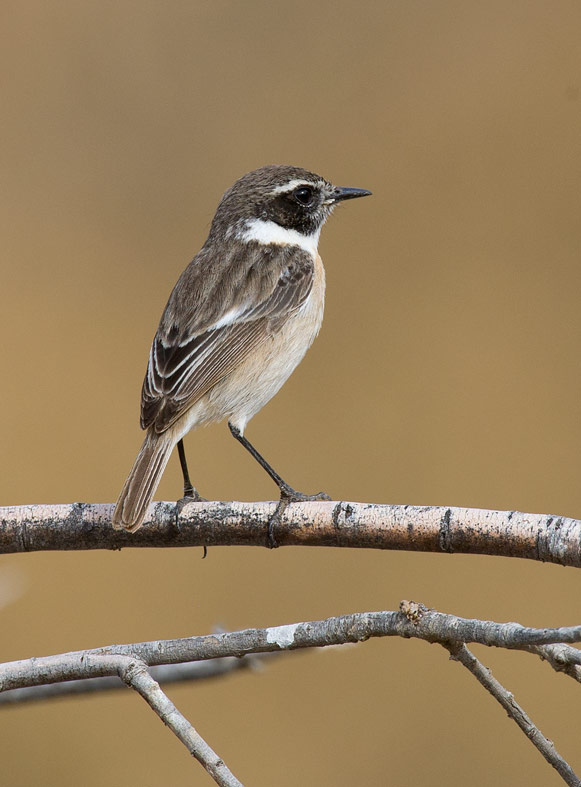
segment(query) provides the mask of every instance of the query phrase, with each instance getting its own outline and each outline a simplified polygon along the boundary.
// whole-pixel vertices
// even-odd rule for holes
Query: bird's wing
[[[251,251],[245,243],[242,250],[232,250],[223,264],[201,253],[184,272],[173,291],[152,344],[147,371],[142,389],[141,426],[145,429],[153,426],[158,434],[172,426],[202,395],[247,358],[252,351],[272,336],[290,315],[304,304],[313,286],[314,264],[311,256],[295,247],[269,247],[268,259],[264,258],[264,248]]]

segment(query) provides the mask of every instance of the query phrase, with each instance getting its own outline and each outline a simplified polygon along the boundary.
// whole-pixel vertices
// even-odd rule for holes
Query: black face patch
[[[286,228],[295,230],[306,236],[311,235],[318,229],[326,217],[326,212],[323,206],[323,195],[320,187],[313,185],[300,184],[294,190],[273,195],[270,200],[265,206],[264,217]]]

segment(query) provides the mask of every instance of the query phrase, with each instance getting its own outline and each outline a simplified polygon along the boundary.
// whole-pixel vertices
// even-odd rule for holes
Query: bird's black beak
[[[373,194],[369,190],[349,187],[335,187],[330,196],[333,202],[337,202],[366,196]]]

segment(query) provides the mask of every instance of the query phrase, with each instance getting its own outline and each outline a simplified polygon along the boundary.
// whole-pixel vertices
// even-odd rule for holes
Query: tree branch
[[[232,774],[223,761],[202,738],[187,719],[180,712],[149,673],[146,665],[138,660],[131,660],[131,663],[122,663],[119,668],[119,674],[126,684],[134,689],[141,695],[160,718],[172,731],[186,747],[191,754],[198,760],[212,777],[216,783],[222,787],[243,787],[242,783]]]
[[[192,755],[198,760],[221,787],[243,787],[218,756],[201,737],[164,693],[159,685],[150,675],[146,664],[138,658],[120,653],[107,653],[97,654],[95,650],[77,654],[65,654],[59,657],[52,657],[53,664],[45,672],[46,664],[42,666],[43,659],[28,659],[30,673],[36,673],[35,684],[58,681],[68,671],[88,677],[117,676],[139,693],[162,720],[186,746]],[[0,678],[0,691],[7,687]],[[60,670],[54,662],[55,658],[61,662]]]
[[[0,691],[88,678],[118,675],[143,695],[150,705],[211,774],[217,783],[230,786],[240,784],[216,755],[165,695],[147,670],[154,665],[209,660],[226,657],[239,657],[252,653],[265,653],[359,642],[375,637],[396,636],[421,639],[442,645],[471,670],[504,707],[510,706],[512,716],[543,755],[558,771],[567,783],[579,787],[580,782],[570,768],[512,698],[464,646],[468,641],[491,646],[536,652],[556,669],[577,670],[581,655],[577,649],[560,644],[581,642],[581,626],[537,629],[514,624],[462,618],[437,612],[415,602],[402,601],[399,611],[368,612],[262,629],[248,629],[235,632],[221,632],[203,636],[111,646],[13,662],[0,665]]]
[[[511,622],[503,623],[463,618],[434,611],[414,602],[403,601],[400,611],[365,612],[313,621],[260,629],[253,628],[232,632],[222,632],[186,638],[116,645],[0,664],[0,691],[24,687],[117,674],[117,668],[106,660],[113,656],[125,656],[140,660],[149,666],[206,660],[232,656],[239,657],[252,653],[263,653],[362,642],[372,637],[397,636],[441,643],[460,642],[528,651],[529,646],[581,642],[581,626],[535,629]]]
[[[288,506],[276,528],[276,541],[279,546],[292,545],[327,546],[495,555],[524,558],[581,567],[581,521],[570,518],[550,515],[434,506],[419,507],[331,501],[296,503]],[[171,547],[233,545],[268,546],[267,527],[277,503],[205,502],[188,504],[180,512],[178,526],[175,503],[157,502],[150,507],[145,526],[133,534],[111,528],[112,505],[79,503],[59,505],[39,505],[0,507],[0,553],[58,550],[120,549],[128,547]]]
[[[553,743],[545,737],[514,698],[492,675],[489,669],[480,662],[464,644],[460,643],[447,644],[442,645],[449,651],[453,660],[457,660],[467,668],[487,691],[495,698],[543,756],[557,771],[566,783],[572,787],[580,787],[581,783],[574,772],[565,760],[558,754]]]
[[[546,660],[555,671],[564,673],[581,683],[581,651],[575,648],[562,644],[553,644],[551,645],[531,645],[527,647],[528,651],[540,656],[542,660]]]
[[[259,669],[265,659],[276,658],[276,654],[263,654],[261,655],[250,655],[242,658],[228,657],[200,662],[182,663],[154,666],[150,670],[150,674],[160,685],[205,680],[224,676],[235,671]],[[118,677],[97,677],[22,688],[17,688],[0,692],[0,705],[12,705],[70,696],[125,689],[125,683]]]

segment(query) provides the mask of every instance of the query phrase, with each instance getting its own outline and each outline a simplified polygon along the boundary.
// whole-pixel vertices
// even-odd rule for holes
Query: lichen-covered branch
[[[212,749],[177,708],[150,674],[146,665],[138,660],[126,660],[119,668],[119,675],[126,684],[137,691],[165,724],[178,738],[195,758],[207,771],[217,784],[223,787],[243,787],[242,783],[231,772],[223,761]]]
[[[159,684],[164,686],[175,683],[198,681],[221,677],[240,670],[257,669],[262,666],[263,660],[275,657],[275,654],[249,655],[242,658],[229,657],[197,662],[192,662],[153,666],[150,670],[150,674]],[[126,686],[120,678],[111,676],[81,679],[14,689],[0,692],[0,705],[10,705],[34,702],[66,696],[123,690]]]
[[[398,611],[366,612],[262,629],[248,629],[235,632],[221,632],[203,636],[118,645],[0,664],[0,692],[75,680],[118,675],[142,694],[152,707],[190,749],[198,742],[196,732],[165,695],[148,670],[155,665],[200,662],[221,658],[361,642],[373,637],[396,636],[421,639],[442,645],[467,666],[490,691],[492,684],[488,673],[464,646],[469,643],[535,652],[557,669],[576,675],[580,652],[569,644],[581,642],[581,626],[536,629],[513,623],[501,623],[462,618],[437,612],[415,602],[402,601]],[[572,770],[516,703],[511,701],[512,714],[532,742],[571,786],[580,784]],[[213,751],[202,741],[195,754],[219,784],[234,785],[240,784]],[[492,693],[503,703],[510,694],[494,685]]]
[[[262,629],[253,628],[232,632],[223,632],[185,638],[116,645],[0,664],[0,691],[24,687],[117,674],[107,660],[116,655],[137,658],[149,666],[245,655],[362,642],[372,637],[396,636],[422,639],[429,642],[461,642],[513,649],[527,650],[532,646],[560,643],[568,644],[581,642],[581,626],[535,629],[512,622],[504,623],[463,618],[434,611],[412,602],[402,602],[401,611],[365,612]]]
[[[489,693],[497,700],[507,713],[509,717],[514,721],[547,761],[570,787],[580,787],[581,783],[570,766],[558,753],[552,741],[546,738],[511,694],[472,653],[464,644],[459,643],[445,645],[453,659],[463,664]]]
[[[98,654],[95,650],[77,654],[65,654],[47,659],[28,659],[28,669],[30,674],[35,676],[32,685],[57,682],[66,679],[66,675],[79,675],[86,678],[97,678],[107,676],[116,676],[138,692],[161,719],[184,744],[192,755],[204,766],[215,782],[223,787],[244,787],[229,770],[223,761],[200,736],[189,722],[180,712],[149,673],[148,666],[140,659],[128,654],[111,652]],[[0,678],[0,692],[9,686]]]
[[[547,661],[555,671],[562,672],[577,681],[581,683],[581,651],[568,645],[560,644],[553,644],[549,645],[531,645],[526,649],[530,652],[539,655],[542,659]]]
[[[276,528],[276,545],[326,546],[495,555],[524,558],[581,567],[581,521],[561,516],[451,507],[394,505],[348,502],[324,501],[295,503],[288,506]],[[178,525],[175,503],[159,502],[151,506],[144,526],[134,534],[113,530],[111,524],[112,504],[75,504],[0,507],[0,553],[58,550],[119,549],[126,548],[235,545],[269,546],[268,523],[276,508],[276,502],[204,502],[188,504],[180,512]]]

